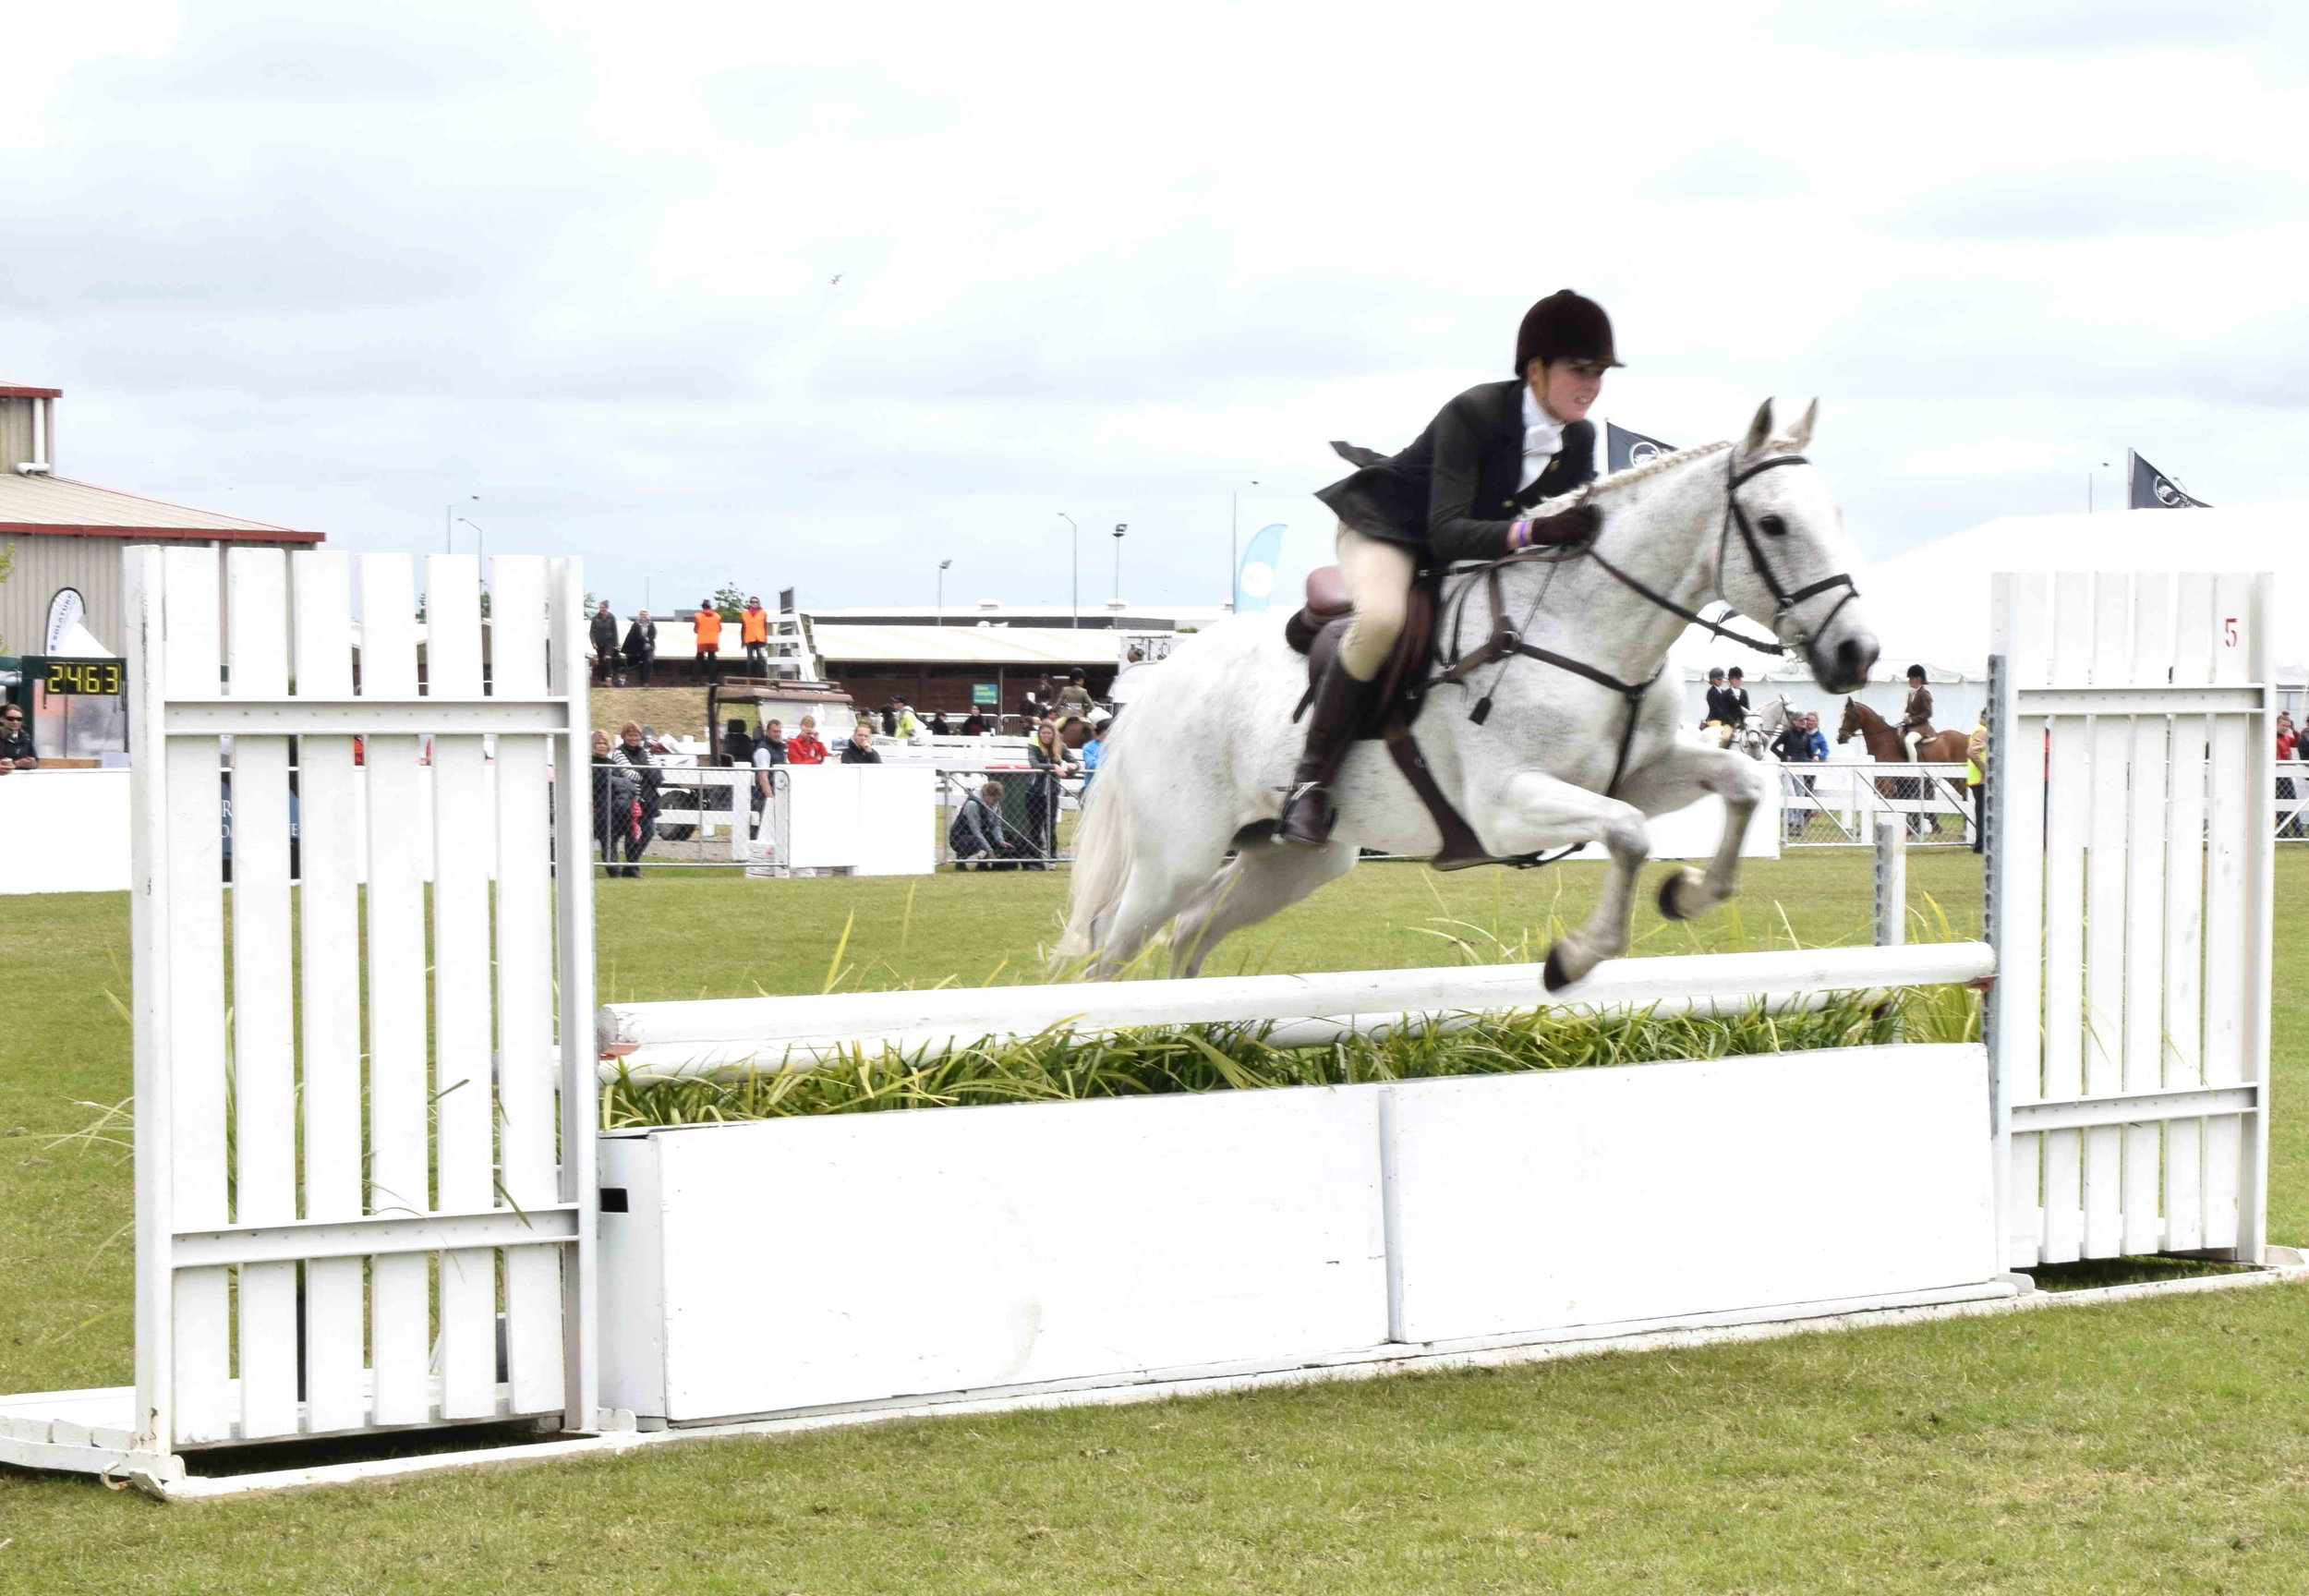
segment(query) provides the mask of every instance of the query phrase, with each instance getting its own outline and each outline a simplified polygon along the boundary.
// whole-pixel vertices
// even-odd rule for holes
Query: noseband
[[[1723,555],[1728,549],[1731,530],[1737,529],[1757,574],[1775,600],[1773,626],[1776,635],[1782,621],[1795,605],[1839,586],[1845,590],[1817,628],[1802,634],[1805,645],[1824,634],[1843,609],[1857,596],[1856,587],[1849,573],[1837,573],[1792,591],[1786,588],[1768,559],[1762,542],[1737,497],[1737,488],[1763,473],[1782,466],[1809,464],[1806,457],[1795,453],[1770,456],[1742,468],[1728,469],[1724,531],[1720,541],[1718,586],[1721,590]],[[1778,642],[1763,643],[1721,628],[1711,628],[1725,637],[1763,652],[1783,656],[1788,649]]]

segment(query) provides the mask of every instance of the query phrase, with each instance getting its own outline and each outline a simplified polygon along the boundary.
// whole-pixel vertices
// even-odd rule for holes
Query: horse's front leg
[[[1495,850],[1507,854],[1541,851],[1600,840],[1612,855],[1603,891],[1588,922],[1558,937],[1547,955],[1544,981],[1551,991],[1584,977],[1603,961],[1623,954],[1628,947],[1636,881],[1650,848],[1643,814],[1635,805],[1528,769],[1509,778],[1477,823],[1480,832]]]
[[[1669,874],[1658,899],[1662,914],[1671,920],[1686,920],[1729,901],[1735,895],[1741,846],[1753,813],[1766,796],[1766,783],[1772,776],[1764,765],[1722,751],[1675,744],[1622,780],[1620,793],[1648,815],[1665,814],[1712,793],[1723,801],[1726,820],[1715,852],[1703,870],[1686,865]]]

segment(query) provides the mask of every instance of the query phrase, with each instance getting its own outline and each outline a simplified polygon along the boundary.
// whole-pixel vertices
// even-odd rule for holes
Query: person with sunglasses
[[[39,768],[39,762],[22,709],[18,706],[9,705],[0,708],[0,774]]]

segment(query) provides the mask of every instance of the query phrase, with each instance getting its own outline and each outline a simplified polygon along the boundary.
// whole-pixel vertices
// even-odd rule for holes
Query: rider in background
[[[1898,730],[1904,741],[1908,759],[1912,762],[1918,760],[1920,743],[1935,734],[1931,720],[1933,710],[1932,695],[1926,685],[1926,671],[1922,666],[1911,664],[1906,672],[1909,693]]]
[[[1079,667],[1070,671],[1068,682],[1056,693],[1050,715],[1062,725],[1070,716],[1089,721],[1096,707],[1085,685],[1085,672]]]
[[[1317,848],[1327,843],[1336,816],[1328,792],[1403,623],[1409,591],[1420,569],[1461,561],[1489,561],[1533,546],[1577,542],[1593,534],[1597,518],[1587,504],[1538,519],[1529,514],[1541,501],[1568,492],[1594,478],[1592,426],[1585,420],[1607,369],[1618,366],[1610,320],[1601,306],[1566,288],[1533,304],[1517,331],[1513,380],[1477,385],[1448,402],[1412,445],[1391,458],[1335,444],[1362,468],[1317,494],[1338,516],[1337,563],[1354,606],[1354,618],[1312,700],[1303,753],[1283,809],[1278,836],[1286,843]]]
[[[1721,667],[1709,670],[1702,729],[1714,727],[1736,729],[1744,724],[1747,707],[1745,690],[1727,684],[1725,672]]]

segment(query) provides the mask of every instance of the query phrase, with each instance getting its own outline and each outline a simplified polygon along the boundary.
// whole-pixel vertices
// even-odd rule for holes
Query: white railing
[[[1962,764],[1886,764],[1830,761],[1780,766],[1784,845],[1872,847],[1879,827],[1890,824],[1904,828],[1912,845],[1967,845],[1973,840],[1971,806]]]

